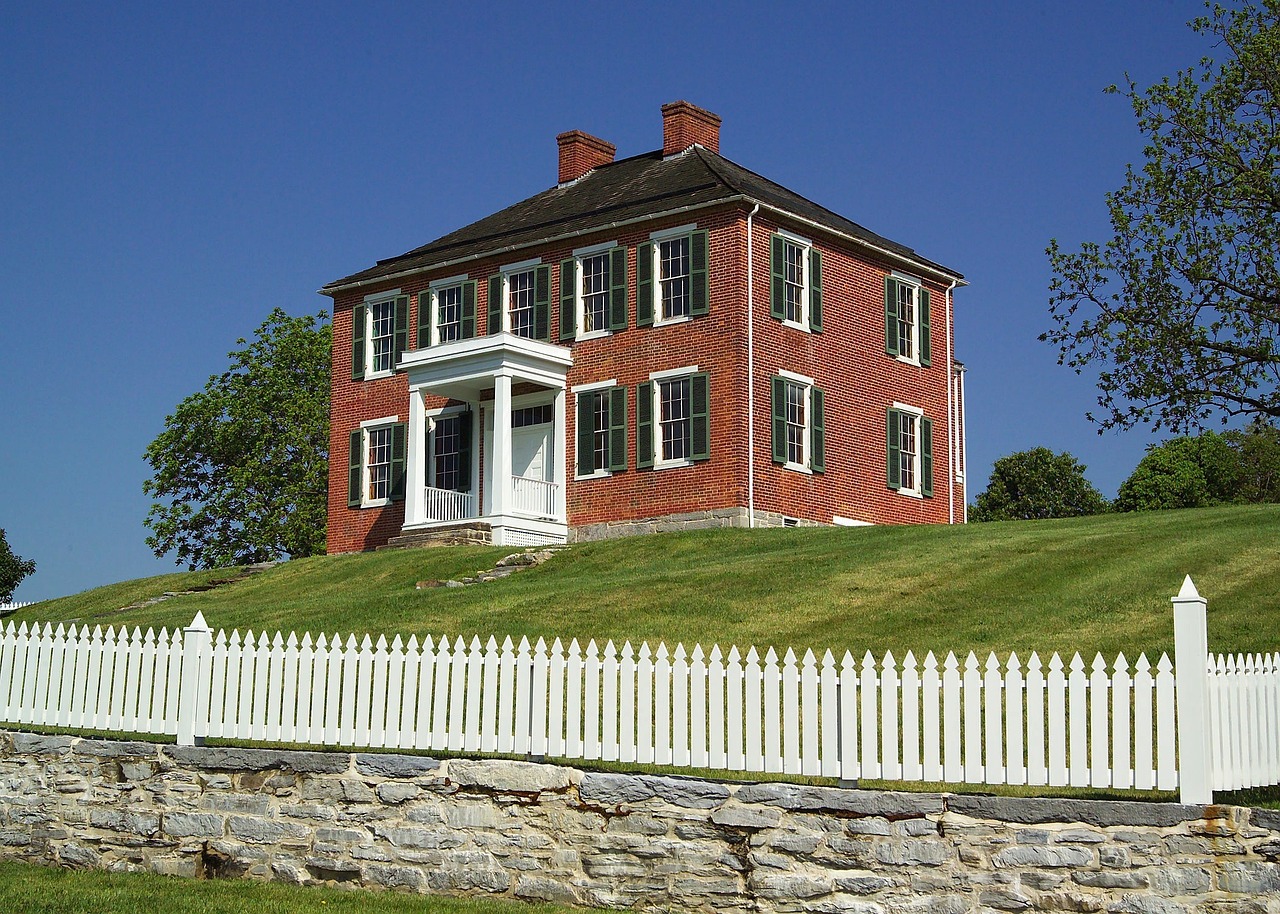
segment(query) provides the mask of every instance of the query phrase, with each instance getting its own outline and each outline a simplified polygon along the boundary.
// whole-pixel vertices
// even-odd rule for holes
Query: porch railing
[[[552,482],[520,476],[513,476],[513,508],[515,512],[538,517],[555,518],[557,514],[556,506],[558,485]]]
[[[435,521],[453,521],[477,517],[475,496],[471,493],[430,487],[425,487],[423,508],[425,519]]]

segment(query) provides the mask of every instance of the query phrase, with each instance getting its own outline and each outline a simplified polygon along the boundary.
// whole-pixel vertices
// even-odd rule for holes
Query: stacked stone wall
[[[242,877],[460,895],[487,895],[636,910],[855,912],[869,914],[1040,910],[1140,914],[1275,914],[1280,910],[1280,812],[1232,807],[898,793],[780,784],[730,784],[676,777],[586,772],[572,768],[501,760],[435,760],[416,756],[211,748],[0,733],[0,856],[71,867],[146,871],[200,878]]]

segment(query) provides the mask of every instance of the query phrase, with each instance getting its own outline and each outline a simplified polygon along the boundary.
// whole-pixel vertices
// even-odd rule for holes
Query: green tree
[[[1119,511],[1157,510],[1198,507],[1234,501],[1238,491],[1239,469],[1237,455],[1224,435],[1207,432],[1197,436],[1179,437],[1151,447],[1130,476],[1120,487],[1114,506]]]
[[[1239,462],[1239,500],[1248,503],[1280,503],[1280,430],[1274,425],[1259,420],[1251,423],[1246,429],[1226,432],[1224,436],[1237,453]]]
[[[1084,476],[1085,467],[1067,452],[1056,454],[1047,448],[1039,447],[1005,456],[995,461],[986,490],[979,494],[969,513],[969,520],[974,522],[1057,518],[1099,514],[1109,510],[1106,500]]]
[[[277,307],[257,330],[253,341],[238,340],[227,371],[211,377],[203,390],[183,400],[166,420],[165,430],[148,446],[144,455],[154,474],[143,485],[144,493],[155,499],[144,524],[153,532],[146,540],[157,556],[175,552],[177,562],[194,569],[306,556],[323,552],[325,544],[330,353],[330,332],[326,313],[293,318]]]
[[[0,528],[0,603],[9,602],[20,583],[35,571],[36,563],[32,560],[25,560],[13,553],[7,541],[4,529]]]
[[[1130,79],[1126,89],[1110,88],[1129,99],[1146,143],[1142,168],[1128,167],[1125,185],[1106,198],[1114,236],[1103,245],[1085,243],[1078,252],[1063,251],[1055,239],[1046,250],[1054,273],[1049,308],[1056,327],[1040,337],[1059,347],[1059,362],[1077,370],[1099,368],[1099,415],[1089,414],[1103,429],[1147,423],[1181,432],[1199,428],[1212,416],[1280,417],[1280,272],[1277,267],[1280,237],[1280,0],[1258,0],[1225,7],[1215,5],[1189,25],[1216,45],[1221,60],[1205,59],[1141,92]]]

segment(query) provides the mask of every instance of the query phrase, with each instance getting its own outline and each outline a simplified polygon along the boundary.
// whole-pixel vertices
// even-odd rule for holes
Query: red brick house
[[[328,548],[331,553],[373,548],[397,539],[468,537],[517,546],[698,526],[959,522],[965,517],[962,367],[953,359],[953,292],[964,278],[720,156],[719,117],[685,102],[663,105],[663,149],[614,162],[615,146],[576,130],[559,136],[558,185],[430,243],[324,286],[334,305]]]

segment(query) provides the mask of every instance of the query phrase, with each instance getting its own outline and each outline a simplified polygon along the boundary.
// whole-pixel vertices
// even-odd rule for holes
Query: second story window
[[[599,254],[581,259],[582,277],[582,328],[584,333],[598,332],[608,329],[609,262],[607,254]]]
[[[473,338],[475,334],[475,314],[476,282],[463,276],[434,281],[430,287],[419,293],[418,327],[417,346],[422,349],[435,345]]]
[[[708,313],[710,294],[708,232],[690,227],[654,232],[650,241],[637,246],[637,324],[641,326],[682,321]]]
[[[564,341],[602,336],[614,331],[626,330],[628,323],[628,252],[626,247],[610,242],[577,250],[572,257],[560,262],[560,281],[559,340]]]
[[[515,335],[530,338],[534,337],[534,272],[530,270],[513,274],[508,277],[508,330]]]
[[[438,341],[442,343],[454,341],[462,338],[462,285],[441,288],[436,295],[436,322]]]
[[[924,366],[931,365],[929,302],[929,292],[919,281],[898,275],[891,275],[886,278],[885,293],[886,349],[887,353],[901,360]]]
[[[352,379],[357,380],[387,375],[392,372],[407,347],[408,337],[409,296],[399,294],[399,289],[391,292],[371,295],[352,310]]]
[[[806,252],[799,244],[785,242],[784,307],[785,319],[797,323],[803,323],[805,319],[806,303],[804,299],[806,290],[805,269]]]
[[[532,261],[504,268],[503,272],[491,276],[489,280],[488,313],[488,334],[506,332],[521,337],[550,342],[550,295],[551,267]]]
[[[690,316],[689,238],[686,237],[659,242],[659,263],[660,315],[663,320]]]
[[[771,272],[770,306],[771,316],[796,329],[813,332],[822,332],[822,253],[807,240],[784,233],[772,235],[770,252]]]

